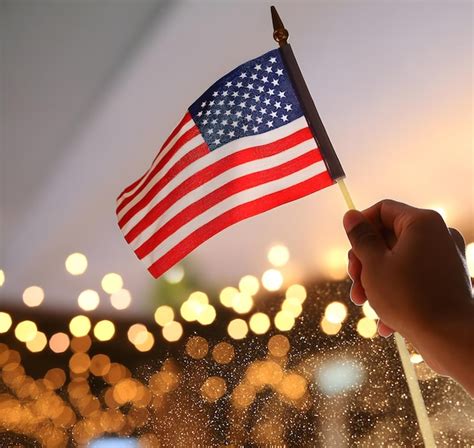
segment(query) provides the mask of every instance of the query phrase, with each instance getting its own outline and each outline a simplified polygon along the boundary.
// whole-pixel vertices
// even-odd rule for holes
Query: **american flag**
[[[306,120],[279,50],[275,49],[234,69],[215,83],[192,105],[158,152],[150,167],[143,176],[125,189],[117,199],[117,212],[119,227],[138,258],[144,262],[152,275],[157,278],[201,244],[230,225],[278,206],[305,196],[334,183],[328,171]]]

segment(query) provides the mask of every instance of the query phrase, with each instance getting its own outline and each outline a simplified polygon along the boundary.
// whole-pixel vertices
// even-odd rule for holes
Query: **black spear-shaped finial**
[[[275,7],[271,5],[271,13],[274,32],[273,33],[273,37],[276,42],[282,47],[282,46],[286,45],[289,34],[287,29],[285,28],[281,19]]]

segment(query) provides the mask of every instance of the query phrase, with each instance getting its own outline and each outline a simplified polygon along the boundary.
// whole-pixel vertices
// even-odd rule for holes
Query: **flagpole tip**
[[[276,42],[281,46],[286,45],[289,34],[287,30],[284,26],[282,21],[275,7],[276,6],[271,6],[271,13],[274,33],[273,31],[273,37]]]

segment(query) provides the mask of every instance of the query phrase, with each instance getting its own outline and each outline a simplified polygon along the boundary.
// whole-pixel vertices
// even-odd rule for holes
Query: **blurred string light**
[[[109,294],[113,294],[117,292],[122,289],[123,285],[123,280],[121,276],[119,274],[115,273],[108,273],[102,278],[101,285],[104,291]]]
[[[293,284],[288,287],[285,293],[285,296],[287,299],[294,298],[298,299],[301,304],[306,300],[307,296],[307,292],[304,286],[299,284]]]
[[[336,280],[340,280],[344,279],[347,275],[347,265],[348,267],[347,251],[339,248],[334,248],[327,253],[325,257],[325,265],[328,270],[328,274],[332,279]]]
[[[271,324],[270,319],[265,313],[259,312],[252,315],[249,321],[249,327],[255,334],[260,335],[266,333],[269,329]]]
[[[164,274],[164,278],[168,283],[172,284],[176,284],[180,282],[181,282],[184,277],[185,273],[184,268],[180,265],[176,265],[170,269]]]
[[[281,306],[282,310],[286,311],[291,314],[294,318],[296,318],[302,313],[303,309],[303,308],[299,299],[294,297],[288,297],[290,298],[285,298]]]
[[[283,245],[279,244],[271,247],[267,254],[267,259],[273,266],[277,267],[281,267],[286,265],[289,261],[290,255],[288,248]]]
[[[281,310],[275,315],[274,319],[274,323],[276,328],[281,331],[288,331],[292,329],[295,323],[295,319],[293,315],[289,312],[285,310]]]
[[[228,286],[222,289],[219,296],[220,301],[222,305],[228,308],[232,308],[232,304],[234,296],[238,294],[239,294],[239,290],[237,288]]]
[[[362,310],[364,314],[367,318],[375,320],[378,319],[378,316],[374,309],[373,309],[368,301],[367,301],[363,304],[362,309]]]
[[[98,307],[100,300],[99,294],[94,290],[88,289],[81,292],[78,297],[78,303],[79,307],[85,311],[90,311],[94,310]]]
[[[101,320],[95,324],[93,332],[97,340],[102,341],[108,341],[112,339],[115,333],[115,326],[112,321],[106,320]]]
[[[229,364],[233,360],[235,353],[234,347],[230,343],[224,342],[220,342],[214,346],[212,352],[212,356],[215,361],[220,364]]]
[[[111,294],[110,298],[111,302],[111,304],[115,309],[119,310],[123,310],[129,307],[131,303],[132,299],[130,291],[126,289],[123,288]]]
[[[203,325],[209,325],[216,319],[216,310],[209,302],[208,296],[203,291],[196,291],[191,293],[187,300],[181,305],[180,311],[181,315],[186,321],[191,322],[197,321]]]
[[[174,320],[174,310],[170,306],[164,305],[157,308],[154,314],[154,318],[157,324],[163,327]]]
[[[174,342],[178,341],[181,337],[183,333],[183,329],[182,324],[176,321],[172,321],[164,325],[162,329],[162,334],[165,340],[169,342]]]
[[[192,336],[187,340],[185,348],[186,354],[194,359],[203,359],[207,355],[209,348],[208,343],[206,339],[200,336]]]
[[[329,304],[328,304],[325,310],[325,317],[327,321],[336,324],[340,324],[346,319],[347,315],[347,308],[342,302],[335,301]]]
[[[361,336],[369,339],[374,337],[377,333],[377,324],[374,320],[367,317],[364,317],[359,320],[357,324],[357,331],[359,334]]]
[[[155,340],[153,334],[147,331],[145,337],[144,341],[139,343],[135,344],[135,347],[138,351],[145,352],[149,351],[154,346]]]
[[[32,341],[35,337],[38,331],[35,323],[29,320],[25,320],[17,324],[15,331],[15,336],[19,341],[24,342]]]
[[[87,316],[79,315],[72,318],[69,324],[69,329],[72,335],[78,337],[84,336],[88,334],[91,328],[91,324],[90,320]]]
[[[8,313],[4,312],[0,312],[0,334],[5,333],[11,328],[12,324],[12,320],[11,316]]]
[[[287,355],[290,349],[290,344],[289,340],[286,336],[282,335],[273,335],[269,340],[267,345],[269,351],[271,355],[278,358],[283,357]]]
[[[33,339],[26,342],[26,345],[29,350],[34,353],[39,352],[41,352],[46,346],[48,341],[46,335],[42,332],[38,331]]]
[[[136,324],[131,325],[127,333],[128,338],[131,343],[135,345],[139,345],[144,343],[147,339],[148,335],[148,330],[146,326],[142,324],[138,323]]]
[[[55,353],[63,353],[69,348],[70,342],[69,336],[64,333],[60,332],[53,335],[52,335],[49,341],[49,346],[51,350]]]
[[[45,296],[44,292],[42,288],[38,286],[31,286],[27,287],[23,293],[23,301],[27,306],[31,307],[35,307],[40,305],[43,301]]]
[[[249,294],[245,293],[239,293],[235,295],[234,294],[232,301],[232,307],[234,311],[240,314],[245,314],[249,312],[252,308],[254,304],[252,298]]]
[[[80,253],[72,253],[66,258],[65,265],[67,272],[74,276],[81,275],[85,272],[88,266],[88,262],[87,258],[84,254]]]
[[[4,285],[5,281],[5,274],[3,270],[1,268],[0,270],[0,287],[2,287]]]
[[[211,377],[207,378],[201,387],[200,391],[203,398],[207,401],[212,403],[216,401],[221,398],[225,394],[227,389],[225,380],[223,378],[216,376]]]
[[[252,275],[246,275],[240,279],[239,284],[239,289],[242,293],[247,294],[251,296],[255,295],[259,290],[260,286],[258,278]]]
[[[334,335],[338,334],[338,333],[342,327],[342,323],[334,323],[327,320],[326,317],[323,317],[320,323],[321,328],[324,333],[328,335]]]
[[[474,279],[474,242],[470,242],[466,247],[466,260],[469,273],[470,277]]]
[[[365,381],[366,375],[364,367],[354,360],[350,359],[343,359],[339,360],[329,360],[324,363],[315,374],[315,379],[322,392],[328,396],[331,396],[344,393],[350,390],[358,387]]]
[[[271,292],[278,291],[281,287],[283,283],[283,277],[280,271],[273,269],[269,269],[263,273],[262,278],[262,284],[264,288]]]
[[[245,338],[249,331],[248,326],[245,320],[241,319],[234,319],[228,323],[227,331],[230,337],[234,339],[239,340]]]

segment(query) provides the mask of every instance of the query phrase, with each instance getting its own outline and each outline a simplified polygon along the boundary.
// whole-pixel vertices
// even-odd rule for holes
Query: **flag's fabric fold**
[[[304,116],[279,50],[275,49],[241,65],[217,81],[191,105],[180,122],[162,146],[146,173],[122,192],[117,199],[117,214],[119,226],[138,258],[144,262],[152,275],[157,278],[212,236],[233,224],[288,202],[298,199],[334,183],[327,171],[326,166]]]

